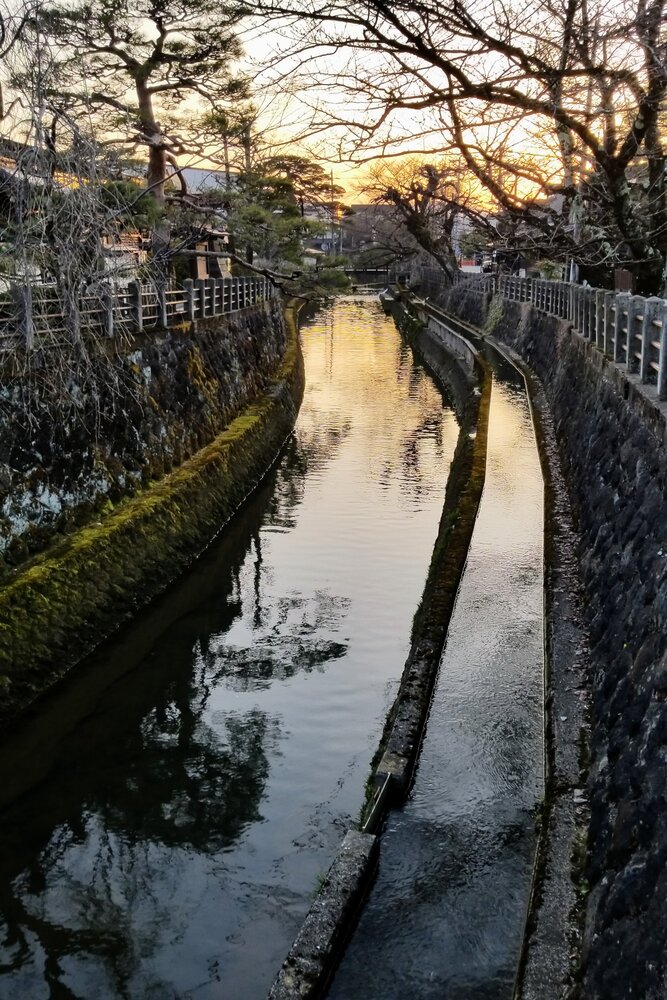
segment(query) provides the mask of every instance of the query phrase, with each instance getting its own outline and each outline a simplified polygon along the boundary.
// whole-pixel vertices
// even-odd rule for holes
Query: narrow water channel
[[[329,994],[330,1000],[473,1000],[510,1000],[520,951],[535,849],[535,811],[543,793],[543,482],[523,378],[490,346],[486,354],[493,370],[486,480],[466,566],[449,631],[412,794],[404,809],[391,814],[382,841],[379,875]]]
[[[273,474],[191,572],[51,696],[0,749],[0,992],[1,1000],[168,1000],[178,998],[256,1000],[264,997],[347,827],[361,806],[369,766],[409,648],[411,622],[422,592],[457,437],[456,419],[374,300],[340,300],[302,326],[307,386],[295,433]]]

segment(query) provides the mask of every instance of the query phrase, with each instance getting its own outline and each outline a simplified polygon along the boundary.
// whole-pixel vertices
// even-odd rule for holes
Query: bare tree
[[[570,257],[608,271],[619,264],[632,268],[647,288],[659,288],[667,242],[664,166],[661,123],[667,79],[663,0],[635,0],[621,7],[603,0],[541,0],[527,8],[516,0],[420,2],[405,0],[319,4],[312,0],[259,0],[259,10],[298,27],[298,62],[285,62],[283,74],[308,76],[308,104],[312,113],[310,134],[337,128],[342,148],[361,158],[406,154],[409,150],[435,157],[455,148],[488,194],[489,209],[504,213],[512,235],[545,256]],[[328,100],[316,100],[317,87],[327,89]],[[341,97],[337,105],[330,99],[333,87]],[[341,65],[344,50],[350,58]]]
[[[448,278],[452,279],[457,268],[455,239],[460,231],[472,226],[490,241],[498,237],[485,212],[485,202],[481,186],[466,168],[460,157],[450,155],[430,162],[418,157],[409,157],[373,165],[366,191],[373,196],[376,203],[394,206],[396,218],[400,223],[395,234],[397,246],[404,255],[418,248],[436,263]],[[406,235],[414,241],[411,249],[406,246]]]

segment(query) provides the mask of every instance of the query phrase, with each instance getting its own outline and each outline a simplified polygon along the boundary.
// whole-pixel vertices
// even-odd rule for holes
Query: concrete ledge
[[[294,315],[287,316],[288,346],[268,391],[254,402],[212,442],[168,476],[140,494],[121,503],[103,520],[85,527],[32,562],[0,591],[0,719],[8,720],[49,687],[139,607],[158,594],[192,562],[222,528],[270,468],[293,426],[304,389],[303,363]]]
[[[464,568],[485,480],[491,376],[481,358],[470,356],[471,347],[466,340],[450,330],[446,339],[442,337],[443,324],[438,321],[412,331],[410,339],[440,382],[458,393],[457,406],[462,421],[458,444],[448,478],[443,512],[421,603],[414,620],[412,646],[406,662],[400,687],[387,721],[370,784],[372,794],[364,813],[364,829],[368,829],[368,819],[371,814],[381,823],[376,800],[389,777],[391,789],[387,804],[404,800],[410,786],[457,591]],[[457,339],[462,342],[454,355],[451,349]],[[422,315],[419,301],[415,308]],[[474,389],[476,378],[480,385]]]
[[[308,1000],[321,994],[333,969],[340,950],[353,925],[376,866],[378,854],[378,838],[372,835],[353,830],[347,833],[269,994],[269,1000]]]

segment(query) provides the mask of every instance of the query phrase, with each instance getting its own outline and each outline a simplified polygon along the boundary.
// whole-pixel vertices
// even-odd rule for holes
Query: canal
[[[264,997],[347,827],[359,814],[368,770],[409,649],[411,624],[425,580],[458,431],[454,414],[373,299],[339,299],[302,324],[307,386],[295,431],[273,473],[186,577],[121,632],[33,712],[0,746],[0,992],[1,1000],[218,998],[254,1000]],[[523,757],[521,729],[508,720],[505,745]],[[438,803],[445,799],[447,777],[438,781]],[[475,681],[485,700],[497,697]]]

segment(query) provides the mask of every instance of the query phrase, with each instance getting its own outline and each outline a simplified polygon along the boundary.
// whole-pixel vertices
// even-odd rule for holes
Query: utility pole
[[[331,226],[330,256],[334,256],[335,252],[335,237],[334,220],[335,216],[334,201],[334,188],[333,169],[331,169],[330,176],[330,204]]]

